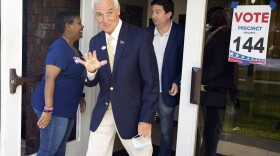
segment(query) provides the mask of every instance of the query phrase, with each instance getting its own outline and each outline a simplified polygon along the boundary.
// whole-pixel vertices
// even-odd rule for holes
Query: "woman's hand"
[[[51,120],[52,118],[52,114],[49,112],[43,112],[40,118],[37,123],[37,124],[39,128],[43,128],[47,127],[47,126]]]
[[[97,58],[96,53],[96,51],[91,52],[93,53],[90,52],[86,53],[84,57],[85,61],[82,60],[78,58],[81,64],[83,64],[88,72],[93,73],[98,69],[106,64],[107,64],[107,60],[104,60],[100,62]]]
[[[86,102],[84,97],[81,97],[80,100],[80,112],[83,113],[86,111]]]

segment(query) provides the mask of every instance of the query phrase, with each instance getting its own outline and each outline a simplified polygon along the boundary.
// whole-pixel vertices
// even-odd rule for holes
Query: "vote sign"
[[[243,65],[254,64],[265,64],[266,62],[267,47],[269,27],[270,24],[271,8],[269,5],[252,5],[248,6],[244,5],[238,5],[234,10],[232,20],[232,27],[230,45],[228,61],[233,62],[237,62],[245,64]]]

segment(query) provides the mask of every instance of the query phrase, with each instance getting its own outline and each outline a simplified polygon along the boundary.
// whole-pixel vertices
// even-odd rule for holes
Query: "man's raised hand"
[[[80,59],[79,60],[81,64],[83,64],[88,72],[93,73],[98,69],[106,64],[107,64],[107,60],[104,60],[100,62],[97,58],[96,55],[96,51],[94,50],[93,52],[89,52],[85,53],[85,56],[84,57],[85,61],[84,61]]]

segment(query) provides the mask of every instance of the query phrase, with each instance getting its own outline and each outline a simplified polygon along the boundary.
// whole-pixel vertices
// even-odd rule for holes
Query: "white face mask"
[[[151,138],[149,137],[150,138],[145,138],[139,135],[137,135],[132,138],[132,142],[135,148],[137,149],[141,149],[146,147],[150,145],[151,145]]]

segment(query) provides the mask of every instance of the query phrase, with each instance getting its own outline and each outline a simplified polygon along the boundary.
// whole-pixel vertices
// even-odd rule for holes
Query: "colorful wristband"
[[[46,107],[45,105],[44,110],[49,111],[53,111],[53,107]]]
[[[52,113],[54,111],[50,110],[52,111],[48,110],[43,110],[43,112]]]

